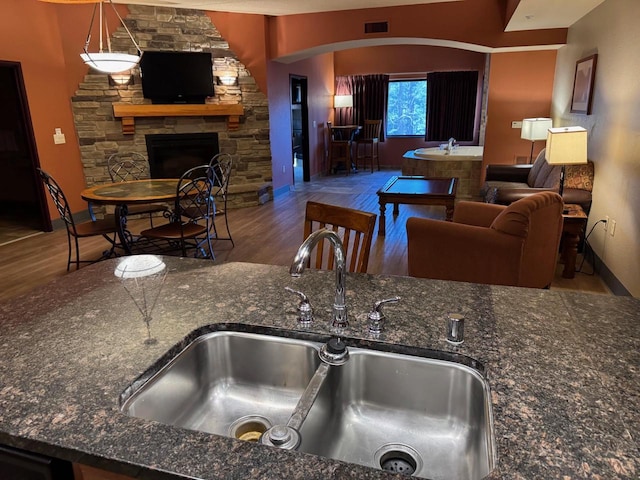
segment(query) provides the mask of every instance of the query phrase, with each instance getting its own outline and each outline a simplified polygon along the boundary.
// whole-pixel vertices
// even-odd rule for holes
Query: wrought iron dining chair
[[[144,156],[137,152],[120,152],[112,154],[107,161],[109,175],[113,182],[119,182],[146,179],[150,178],[150,171],[148,162]],[[153,218],[154,214],[161,213],[166,217],[170,216],[171,208],[165,203],[157,203],[127,205],[127,215],[149,215],[150,226],[153,227]]]
[[[213,226],[215,239],[220,240],[229,240],[234,248],[235,245],[230,232],[228,221],[227,208],[228,188],[233,165],[233,159],[231,155],[227,153],[221,153],[214,155],[209,163],[209,165],[214,167],[215,183],[213,190],[213,195],[216,207],[215,217],[224,216],[227,237],[220,237],[216,228],[215,221]]]
[[[94,263],[100,260],[113,256],[115,253],[117,229],[115,217],[112,215],[108,215],[104,218],[99,220],[93,220],[80,223],[76,223],[71,212],[67,199],[62,189],[52,176],[38,167],[38,172],[40,177],[52,198],[61,218],[64,222],[66,227],[68,239],[68,251],[67,272],[73,262],[78,270],[81,263]],[[103,252],[103,254],[99,259],[93,260],[80,260],[79,239],[94,236],[102,236],[111,244],[111,248]],[[72,252],[75,246],[75,260],[72,260]]]
[[[329,228],[338,233],[342,240],[345,251],[347,269],[351,272],[366,273],[368,266],[368,262],[377,215],[372,213],[338,206],[308,201],[306,207],[304,226],[304,240],[314,231],[323,228]],[[331,245],[327,242],[328,256],[324,257],[325,247],[322,239],[317,246],[315,257],[315,268],[332,270],[334,266],[334,258]]]
[[[377,170],[380,171],[379,152],[379,140],[381,132],[382,120],[365,120],[363,129],[359,137],[356,141],[356,169],[358,165],[358,161],[362,159],[365,166],[367,162],[370,162],[371,168],[371,172],[373,173],[374,162],[377,162]]]
[[[211,241],[214,227],[215,205],[213,195],[216,179],[214,167],[207,165],[201,165],[190,169],[181,176],[177,186],[176,197],[172,219],[169,223],[141,231],[140,236],[150,240],[167,240],[171,249],[179,248],[183,256],[187,256],[187,248],[194,248],[194,256],[215,259]]]

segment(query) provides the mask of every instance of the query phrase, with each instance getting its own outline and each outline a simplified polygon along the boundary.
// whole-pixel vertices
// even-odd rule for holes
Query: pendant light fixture
[[[87,36],[81,57],[84,62],[92,68],[101,72],[110,74],[123,72],[129,70],[137,65],[140,60],[142,53],[132,34],[117,11],[112,0],[101,0],[95,4]],[[109,3],[127,33],[133,44],[136,48],[138,55],[133,55],[125,53],[115,53],[111,51],[111,41],[106,18],[104,18],[104,3]],[[90,53],[89,49],[91,38],[91,34],[97,10],[99,11],[99,51],[95,53]],[[103,52],[103,30],[105,34],[107,45],[107,52]]]

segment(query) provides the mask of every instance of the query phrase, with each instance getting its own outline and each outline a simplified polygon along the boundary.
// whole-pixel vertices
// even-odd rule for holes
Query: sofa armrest
[[[505,181],[512,182],[527,183],[528,175],[533,165],[528,164],[524,165],[519,164],[517,165],[507,165],[491,164],[486,166],[486,174],[485,181]]]
[[[489,227],[493,221],[507,206],[501,205],[468,201],[461,201],[456,204],[453,217],[453,222],[462,224]]]
[[[462,281],[489,284],[518,284],[519,278],[523,239],[487,228],[414,217],[408,219],[406,227],[408,239],[408,274],[415,277]]]

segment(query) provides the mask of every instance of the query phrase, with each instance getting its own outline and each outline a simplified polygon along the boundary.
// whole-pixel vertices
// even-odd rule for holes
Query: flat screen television
[[[140,62],[143,95],[154,103],[161,104],[188,103],[204,103],[206,98],[214,94],[212,63],[211,53],[205,52],[145,51]]]

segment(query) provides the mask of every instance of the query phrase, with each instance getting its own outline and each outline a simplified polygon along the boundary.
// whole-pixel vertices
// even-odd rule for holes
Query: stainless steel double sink
[[[301,440],[299,451],[376,468],[432,479],[479,479],[489,474],[496,461],[488,383],[477,370],[459,363],[412,355],[349,346],[349,360],[342,366],[332,366],[300,430]],[[237,331],[218,331],[199,336],[146,381],[136,381],[121,397],[121,410],[128,415],[189,429],[254,441],[272,425],[285,425],[321,361],[318,355],[322,342]]]

